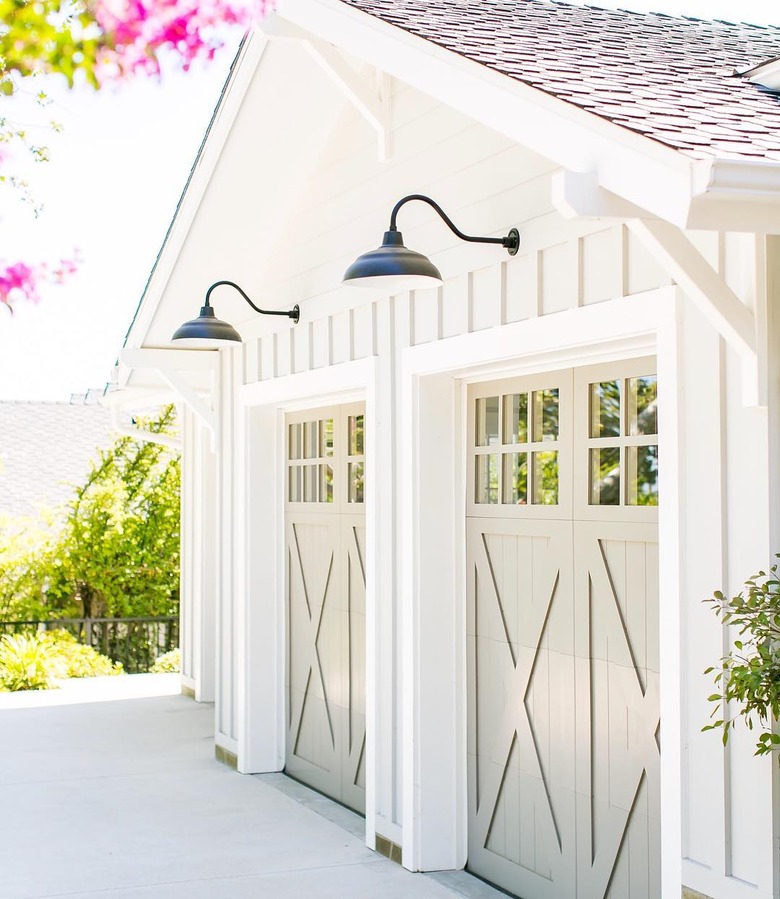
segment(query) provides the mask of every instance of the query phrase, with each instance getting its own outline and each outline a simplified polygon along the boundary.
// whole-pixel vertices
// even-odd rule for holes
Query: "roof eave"
[[[569,171],[588,174],[606,191],[624,199],[629,205],[682,227],[710,227],[722,230],[760,230],[749,226],[755,221],[764,229],[780,231],[780,215],[771,208],[778,196],[774,187],[780,178],[780,165],[762,160],[696,160],[682,152],[476,62],[336,0],[277,0],[277,12],[281,17],[406,82],[553,161]],[[752,218],[754,206],[762,214]]]

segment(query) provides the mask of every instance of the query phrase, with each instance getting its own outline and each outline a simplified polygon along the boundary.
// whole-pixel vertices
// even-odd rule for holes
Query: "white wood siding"
[[[234,747],[237,732],[235,603],[240,602],[236,572],[243,563],[234,533],[244,525],[235,502],[247,484],[238,457],[237,387],[376,356],[377,396],[380,404],[383,505],[378,506],[385,555],[378,561],[395,602],[380,611],[383,641],[377,652],[375,819],[380,833],[400,841],[404,784],[401,676],[401,590],[397,568],[405,541],[399,509],[399,472],[406,436],[398,428],[407,398],[398,395],[402,354],[406,349],[607,302],[671,284],[669,277],[622,223],[563,220],[549,200],[552,164],[405,85],[395,83],[392,104],[392,160],[378,163],[373,132],[340,98],[302,51],[288,44],[265,55],[167,289],[170,294],[202,295],[202,287],[221,277],[236,278],[260,304],[283,309],[300,302],[303,321],[295,328],[251,314],[237,299],[218,300],[218,314],[236,324],[246,341],[242,350],[223,354],[218,486],[217,701],[218,743]],[[686,308],[678,353],[683,375],[677,389],[685,431],[681,495],[684,658],[682,692],[684,882],[714,897],[773,896],[773,819],[769,761],[753,760],[750,736],[737,733],[725,754],[713,734],[701,734],[711,685],[700,671],[716,660],[723,646],[722,630],[700,600],[722,585],[734,592],[780,545],[768,545],[769,473],[779,461],[767,458],[767,411],[743,408],[740,391],[741,366],[692,306]],[[407,245],[431,256],[446,278],[442,289],[387,296],[340,286],[341,274],[356,255],[379,244],[394,202],[412,191],[430,193],[465,232],[499,234],[516,225],[521,231],[521,252],[512,259],[500,248],[463,244],[421,203],[405,207],[398,220]],[[692,239],[746,304],[759,306],[757,243],[751,235],[691,234]],[[173,313],[159,313],[150,330],[150,343],[166,341],[178,321],[170,321]]]

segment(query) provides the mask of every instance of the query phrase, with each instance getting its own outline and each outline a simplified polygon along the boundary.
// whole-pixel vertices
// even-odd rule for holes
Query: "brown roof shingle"
[[[780,54],[780,26],[757,26],[571,5],[553,0],[342,0],[346,4],[476,62],[696,158],[720,158],[780,161],[780,95],[750,82],[738,73]]]

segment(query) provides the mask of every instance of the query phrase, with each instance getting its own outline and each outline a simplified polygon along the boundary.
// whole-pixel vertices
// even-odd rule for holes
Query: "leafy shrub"
[[[775,564],[768,573],[762,571],[746,581],[743,591],[731,599],[718,591],[707,601],[723,623],[737,628],[737,636],[728,655],[720,659],[720,664],[706,669],[705,674],[714,673],[714,680],[720,690],[707,698],[715,705],[711,717],[716,719],[702,730],[721,730],[723,743],[727,743],[730,730],[740,717],[751,731],[756,720],[760,727],[755,754],[762,755],[780,748],[780,736],[774,727],[780,716],[780,582]],[[732,702],[739,708],[735,716],[724,712]]]
[[[151,673],[179,673],[181,669],[181,651],[178,647],[158,657],[150,670]]]
[[[0,638],[0,691],[7,692],[26,690],[44,690],[52,687],[53,672],[51,666],[52,647],[49,642],[41,639],[40,635],[20,635],[8,636]]]
[[[97,652],[94,648],[78,643],[74,637],[64,630],[27,635],[21,634],[3,637],[0,641],[0,691],[8,692],[50,689],[56,686],[55,679],[115,675],[123,673],[123,666]]]
[[[46,632],[45,637],[52,649],[51,666],[55,678],[76,678],[115,675],[123,673],[123,665],[119,662],[114,662],[109,658],[101,654],[93,647],[78,643],[73,635],[63,630]]]

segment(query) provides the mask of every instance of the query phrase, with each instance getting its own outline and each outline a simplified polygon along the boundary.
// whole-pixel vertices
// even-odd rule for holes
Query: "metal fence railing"
[[[177,616],[163,616],[142,618],[90,618],[24,621],[0,621],[0,636],[7,634],[31,633],[50,630],[63,629],[72,634],[79,642],[93,647],[98,651],[116,661],[121,662],[128,673],[142,673],[150,670],[157,657],[179,646],[179,620]]]

